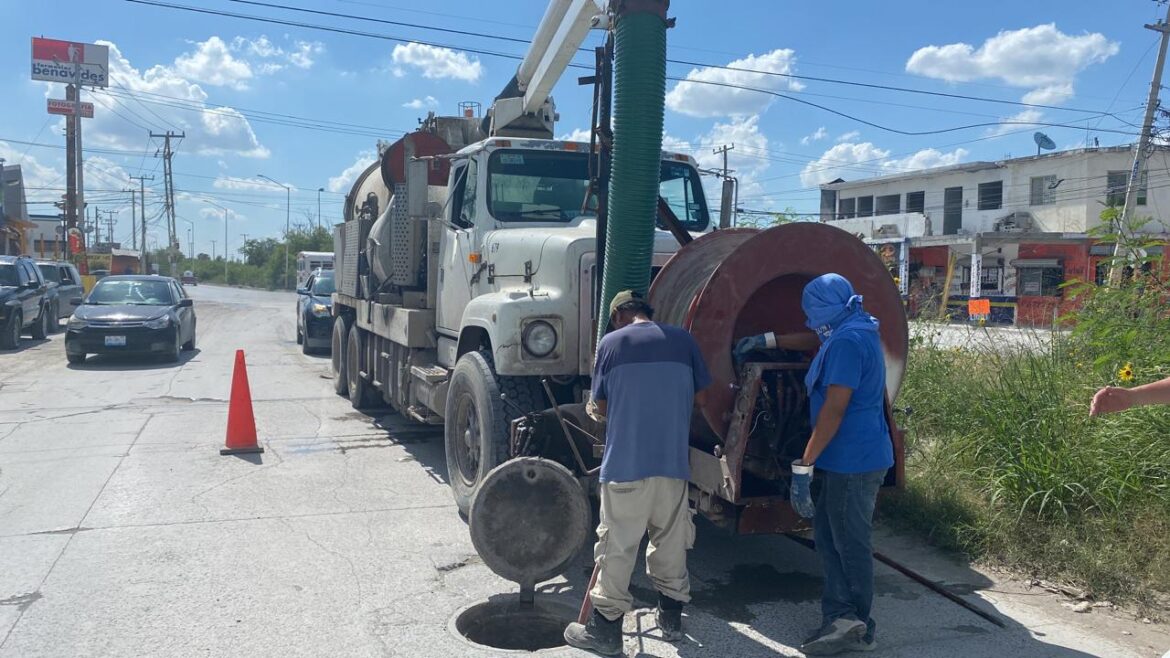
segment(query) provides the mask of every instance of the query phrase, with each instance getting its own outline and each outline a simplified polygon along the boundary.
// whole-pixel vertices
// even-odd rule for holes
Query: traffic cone
[[[265,450],[257,444],[257,436],[243,350],[237,350],[235,360],[229,405],[225,447],[219,451],[221,455],[261,453]]]

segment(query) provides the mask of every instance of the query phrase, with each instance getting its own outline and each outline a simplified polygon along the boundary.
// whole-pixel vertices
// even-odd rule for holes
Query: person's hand
[[[805,465],[800,459],[792,463],[792,476],[790,486],[790,503],[794,510],[803,518],[810,519],[815,516],[815,506],[812,500],[810,488],[814,467],[810,465]]]
[[[768,333],[745,337],[740,339],[736,344],[734,351],[734,355],[738,361],[743,361],[747,354],[753,351],[767,349],[776,347],[776,339],[774,333],[768,332]]]
[[[1090,416],[1097,416],[1124,411],[1134,406],[1133,392],[1129,389],[1117,387],[1106,387],[1099,390],[1093,397],[1090,408]]]

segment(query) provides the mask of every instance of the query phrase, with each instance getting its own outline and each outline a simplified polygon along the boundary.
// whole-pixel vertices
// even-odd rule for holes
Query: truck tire
[[[34,322],[30,330],[31,336],[36,340],[45,340],[50,332],[49,321],[49,316],[52,311],[51,306],[47,305],[42,305],[40,314]]]
[[[4,328],[3,334],[0,337],[0,349],[7,350],[14,350],[18,348],[20,341],[22,326],[22,317],[20,312],[17,311],[10,317],[8,326]]]
[[[501,399],[501,393],[506,395],[511,403],[527,411],[543,408],[541,393],[535,378],[519,377],[498,377],[489,351],[467,352],[457,362],[450,380],[445,412],[445,449],[449,481],[457,507],[464,515],[468,513],[473,496],[480,483],[493,468],[509,458],[509,429],[511,421],[520,414]]]
[[[345,355],[347,380],[348,397],[355,409],[362,409],[377,405],[378,401],[375,390],[372,384],[361,376],[361,372],[366,369],[362,360],[368,338],[367,333],[359,327],[352,327],[349,332]]]
[[[343,396],[348,393],[348,385],[346,367],[346,349],[350,328],[350,324],[344,315],[338,315],[335,319],[331,340],[331,369],[336,393]]]
[[[50,334],[55,334],[60,332],[60,301],[55,301],[52,306],[49,318],[48,330]]]

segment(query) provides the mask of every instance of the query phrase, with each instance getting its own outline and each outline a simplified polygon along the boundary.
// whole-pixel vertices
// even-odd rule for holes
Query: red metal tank
[[[738,338],[768,331],[780,333],[807,331],[800,301],[804,286],[813,278],[832,271],[846,277],[864,298],[864,308],[878,319],[887,368],[887,388],[892,402],[901,386],[908,350],[908,326],[898,289],[879,257],[866,245],[850,233],[828,225],[810,222],[788,224],[762,231],[755,229],[728,229],[712,232],[682,247],[659,272],[648,295],[660,321],[686,328],[696,338],[714,381],[699,410],[715,436],[725,439],[736,398],[736,380],[731,351]]]
[[[405,183],[405,141],[410,140],[413,144],[415,157],[422,157],[448,154],[453,152],[451,146],[441,138],[429,132],[417,131],[403,136],[383,152],[380,165],[383,182],[392,191],[396,183]],[[437,158],[430,161],[428,176],[428,184],[434,186],[446,186],[450,165],[450,161],[445,158]]]

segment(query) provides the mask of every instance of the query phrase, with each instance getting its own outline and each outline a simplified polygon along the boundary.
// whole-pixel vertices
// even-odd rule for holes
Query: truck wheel
[[[347,341],[350,329],[350,324],[344,316],[340,315],[335,318],[331,340],[331,368],[335,392],[339,395],[346,395],[348,391],[348,385],[346,367],[346,353]]]
[[[445,448],[449,482],[458,508],[466,515],[469,510],[472,498],[480,483],[493,468],[509,458],[509,431],[511,420],[519,415],[512,404],[526,411],[545,407],[536,378],[496,376],[490,351],[465,353],[458,361],[451,377],[445,412]],[[501,398],[501,393],[507,395],[511,405],[506,405]]]
[[[33,324],[30,331],[32,337],[37,340],[44,340],[50,332],[49,325],[49,316],[52,311],[50,306],[46,305],[41,308],[40,315]]]
[[[0,337],[0,349],[7,350],[15,350],[19,345],[22,326],[22,317],[19,311],[16,311],[9,320],[9,325]]]
[[[60,309],[59,302],[54,302],[51,311],[49,318],[48,330],[50,334],[55,334],[60,332]]]
[[[358,327],[351,327],[346,348],[346,365],[348,396],[354,408],[359,409],[375,406],[377,402],[374,389],[371,383],[360,376],[364,365],[361,358],[365,351],[365,344],[368,339],[366,332]]]

